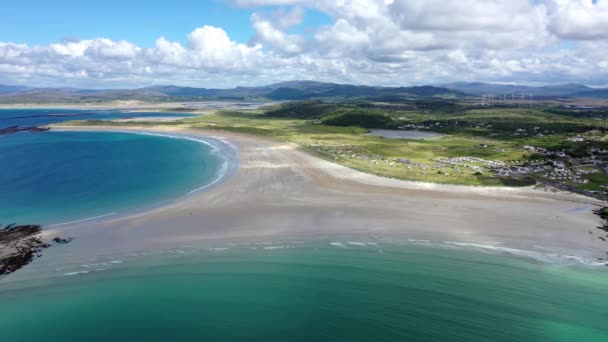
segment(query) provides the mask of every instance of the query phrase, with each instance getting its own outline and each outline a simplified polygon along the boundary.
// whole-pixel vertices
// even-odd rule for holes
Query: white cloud
[[[608,39],[608,0],[599,0],[596,4],[591,0],[556,0],[550,4],[551,12],[549,30],[560,38],[576,40],[587,40]]]
[[[196,29],[188,35],[188,41],[190,49],[188,55],[190,58],[190,65],[196,67],[241,70],[251,67],[252,60],[256,58],[259,54],[260,46],[249,47],[244,44],[239,44],[231,40],[223,29],[211,26],[205,26]]]
[[[272,21],[275,22],[277,27],[284,30],[300,24],[301,24],[304,18],[305,12],[303,8],[299,7],[294,7],[291,9],[281,9],[273,13],[272,17]]]
[[[370,43],[370,33],[364,30],[361,30],[344,19],[341,18],[336,21],[334,25],[330,27],[322,28],[315,35],[316,40],[323,43],[329,47],[350,49],[354,47],[361,47]]]
[[[106,39],[100,39],[92,41],[87,41],[86,46],[85,53],[98,56],[102,58],[108,58],[120,60],[127,60],[135,58],[141,49],[135,45],[129,42],[123,40],[116,42]]]
[[[188,34],[184,43],[159,37],[153,47],[141,47],[127,41],[117,41],[101,38],[36,46],[0,41],[0,83],[33,83],[37,85],[67,84],[75,86],[118,87],[173,83],[183,85],[218,87],[261,84],[290,79],[315,79],[325,81],[389,85],[423,84],[465,80],[548,83],[573,82],[608,84],[608,0],[593,1],[589,0],[390,0],[231,0],[234,5],[251,8],[250,24],[254,32],[248,44],[236,42],[221,27],[203,26]],[[333,22],[315,28],[307,35],[302,32],[308,12],[322,11]],[[258,11],[257,6],[280,6],[274,12]]]
[[[302,52],[306,41],[300,36],[294,35],[290,35],[278,28],[281,27],[287,28],[290,24],[293,25],[295,21],[292,21],[291,18],[276,25],[272,22],[264,18],[260,15],[254,12],[251,17],[251,23],[256,33],[252,40],[254,44],[258,43],[269,47],[286,54],[296,54]]]

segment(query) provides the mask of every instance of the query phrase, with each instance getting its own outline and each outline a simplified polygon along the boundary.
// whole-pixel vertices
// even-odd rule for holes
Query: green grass
[[[274,106],[265,110],[245,111],[218,111],[211,114],[162,124],[195,128],[219,130],[258,135],[295,143],[308,152],[320,157],[357,170],[392,178],[439,183],[473,185],[519,186],[532,184],[530,179],[504,179],[488,173],[477,175],[473,169],[462,167],[439,167],[433,159],[468,156],[497,161],[525,160],[533,155],[522,150],[523,145],[543,146],[550,148],[561,148],[571,131],[583,131],[595,122],[591,119],[552,114],[540,109],[514,108],[439,110],[431,110],[426,113],[415,111],[386,111],[372,108],[369,114],[375,118],[379,116],[390,118],[391,122],[404,123],[440,122],[445,126],[431,129],[447,134],[441,137],[427,140],[390,139],[369,135],[368,129],[349,125],[360,123],[358,115],[366,110],[351,104],[342,107],[336,104],[322,104],[311,102]],[[529,131],[535,127],[556,132],[542,137],[533,135],[516,137],[512,133],[518,128],[524,128]],[[592,181],[585,185],[586,189],[596,190],[600,184],[608,183],[607,176],[601,172],[585,176]],[[406,159],[419,165],[415,166],[396,163],[396,159]],[[474,128],[473,125],[482,122],[491,122],[492,127]],[[89,121],[85,124],[121,125],[125,123],[93,122]],[[320,118],[326,118],[325,123],[332,123],[331,119],[339,119],[337,125],[322,124]],[[363,117],[363,125],[369,124],[368,117]],[[488,148],[479,148],[480,144],[485,144]],[[353,112],[358,117],[351,121]],[[139,121],[136,125],[146,125]],[[309,105],[311,112],[306,111]],[[160,125],[156,122],[149,125]]]
[[[440,183],[475,185],[504,185],[504,180],[489,175],[475,176],[475,171],[468,169],[457,170],[449,168],[442,174],[437,174],[441,169],[434,166],[433,158],[447,158],[461,156],[472,156],[486,159],[503,160],[521,159],[523,152],[512,144],[485,137],[469,137],[458,135],[447,135],[439,138],[426,140],[390,139],[369,135],[368,129],[349,126],[332,126],[317,124],[304,120],[268,117],[260,113],[230,113],[219,112],[218,114],[180,120],[190,127],[223,130],[261,135],[295,143],[308,152],[325,159],[330,160],[351,168],[373,174],[400,179]],[[402,158],[425,165],[426,169],[416,168],[409,169],[405,166],[385,161]],[[479,148],[479,144],[487,144],[489,148],[483,149]]]

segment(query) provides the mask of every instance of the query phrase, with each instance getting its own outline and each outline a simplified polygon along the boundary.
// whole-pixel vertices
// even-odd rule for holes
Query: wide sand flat
[[[427,184],[388,179],[362,173],[317,158],[298,150],[292,145],[252,136],[227,132],[195,130],[178,128],[133,126],[119,130],[167,132],[173,131],[193,136],[224,138],[238,148],[239,167],[231,177],[208,191],[200,192],[163,207],[127,216],[115,215],[104,219],[71,224],[51,228],[62,235],[78,238],[69,247],[69,254],[86,257],[148,249],[169,248],[197,243],[240,239],[272,241],[285,236],[356,235],[463,242],[522,249],[557,251],[566,254],[603,257],[608,249],[608,244],[588,233],[601,223],[591,210],[600,202],[581,196],[564,193],[551,193],[533,189],[481,188]],[[53,129],[93,130],[117,130],[111,127],[57,127]],[[48,258],[56,254],[50,248]]]

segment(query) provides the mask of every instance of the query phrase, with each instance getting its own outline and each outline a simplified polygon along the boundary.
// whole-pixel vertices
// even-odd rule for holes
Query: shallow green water
[[[275,340],[406,341],[608,341],[608,272],[601,268],[569,267],[459,249],[431,247],[386,245],[382,244],[342,248],[323,243],[297,245],[289,249],[265,249],[259,244],[219,251],[184,248],[152,256],[122,257],[122,263],[97,265],[102,271],[21,282],[0,282],[0,329],[3,341],[59,340],[64,341],[108,341]]]

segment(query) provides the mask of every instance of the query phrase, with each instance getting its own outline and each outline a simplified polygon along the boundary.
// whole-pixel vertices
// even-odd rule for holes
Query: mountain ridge
[[[171,85],[159,85],[130,89],[93,89],[62,87],[39,87],[0,85],[0,103],[61,102],[99,102],[117,100],[173,101],[225,99],[252,100],[260,99],[280,101],[324,99],[363,99],[375,101],[398,101],[402,99],[425,97],[458,98],[475,97],[491,94],[498,96],[533,96],[537,98],[581,97],[598,98],[608,98],[608,88],[593,88],[580,84],[573,83],[560,85],[535,87],[531,86],[497,84],[478,82],[457,82],[435,85],[396,87],[357,85],[301,80],[292,80],[261,86],[249,87],[239,86],[227,89],[190,87]]]

